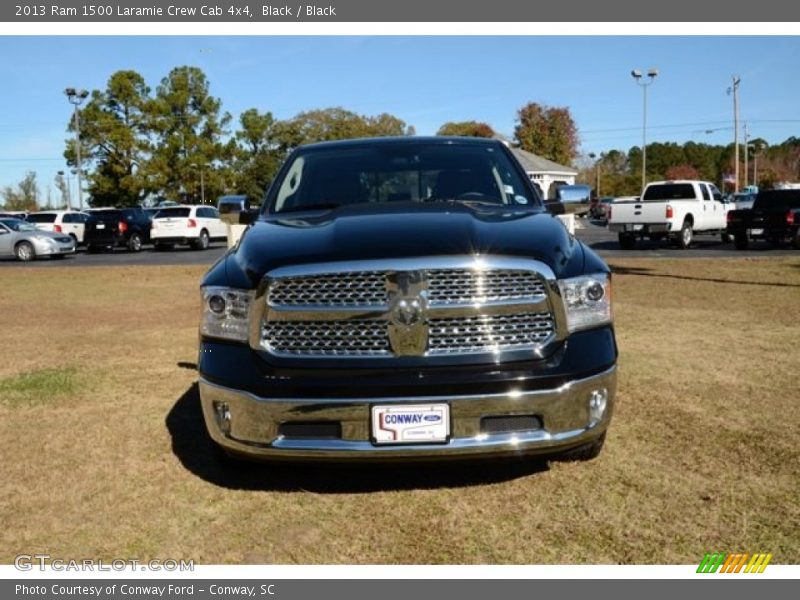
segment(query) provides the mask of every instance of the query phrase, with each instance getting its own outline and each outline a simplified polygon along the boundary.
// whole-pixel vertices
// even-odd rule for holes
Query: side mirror
[[[243,214],[247,213],[250,209],[249,200],[246,196],[224,196],[218,199],[218,209],[221,220],[229,225],[242,224],[241,218]]]
[[[556,200],[557,201],[549,201],[545,202],[545,207],[548,213],[552,215],[561,215],[566,213],[565,205],[560,202]]]
[[[239,217],[238,224],[245,225],[249,225],[255,221],[256,221],[259,213],[258,209],[250,208],[245,211],[239,213]]]

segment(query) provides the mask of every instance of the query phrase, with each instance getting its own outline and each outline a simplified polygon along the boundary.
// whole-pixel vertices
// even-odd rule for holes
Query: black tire
[[[629,233],[620,232],[618,235],[619,244],[621,248],[625,250],[629,250],[633,249],[636,245],[636,239],[634,235]]]
[[[737,250],[746,250],[749,244],[749,240],[746,233],[736,233],[734,237],[734,245]]]
[[[192,247],[196,250],[204,250],[208,249],[210,242],[209,234],[205,229],[201,230],[197,240],[192,243]]]
[[[140,234],[133,232],[130,236],[127,242],[127,249],[131,252],[140,252],[142,248],[142,240]]]
[[[693,239],[692,223],[685,219],[681,228],[677,238],[677,244],[679,248],[683,249],[687,249],[691,246]]]
[[[17,260],[24,262],[29,262],[35,260],[36,256],[35,250],[32,244],[26,241],[21,241],[16,245],[14,249]]]
[[[727,244],[732,242],[733,241],[733,237],[732,235],[725,232],[724,231],[721,235],[721,240],[723,244]]]
[[[793,249],[800,250],[800,232],[799,230],[793,239],[792,243]]]
[[[603,434],[593,441],[581,446],[565,451],[557,456],[556,460],[564,462],[589,461],[597,458],[603,449],[606,436],[606,431]]]

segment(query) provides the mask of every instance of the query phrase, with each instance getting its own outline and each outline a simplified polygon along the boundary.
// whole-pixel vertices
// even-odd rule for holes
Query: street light
[[[196,164],[198,163],[193,163],[190,165],[194,168],[200,168],[201,184],[201,204],[205,204],[204,185],[204,168],[210,164],[208,163],[204,163]]]
[[[76,147],[77,178],[78,190],[79,210],[83,211],[82,176],[81,154],[80,141],[80,125],[78,108],[89,95],[88,90],[67,87],[64,92],[67,97],[69,102],[74,106],[74,119],[76,135],[75,143]]]
[[[596,159],[595,163],[596,177],[596,197],[600,198],[600,161]],[[594,161],[597,155],[594,153],[589,153],[588,157]]]
[[[647,116],[647,89],[654,81],[659,72],[656,68],[652,68],[647,71],[647,79],[643,79],[643,73],[640,69],[635,69],[630,72],[632,76],[638,85],[642,87],[643,91],[643,133],[642,156],[642,191],[646,184],[646,138]]]

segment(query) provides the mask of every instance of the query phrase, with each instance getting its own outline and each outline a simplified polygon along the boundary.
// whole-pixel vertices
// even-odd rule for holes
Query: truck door
[[[709,225],[708,229],[723,230],[727,225],[727,214],[728,210],[721,193],[715,185],[709,184],[709,190],[711,194],[713,207],[712,220]]]
[[[713,207],[714,203],[712,197],[711,192],[706,183],[698,183],[697,185],[700,190],[700,197],[702,198],[702,202],[699,208],[699,217],[696,221],[695,226],[695,230],[702,230],[715,229],[714,224]]]

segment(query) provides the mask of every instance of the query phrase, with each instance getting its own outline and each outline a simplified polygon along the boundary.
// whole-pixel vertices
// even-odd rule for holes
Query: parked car
[[[752,209],[757,193],[753,192],[740,192],[731,195],[730,201],[733,203],[735,210],[741,210]]]
[[[766,240],[775,245],[779,245],[785,242],[792,242],[795,248],[800,249],[800,190],[772,190],[759,192],[751,209],[735,210],[728,213],[727,232],[733,236],[736,248],[742,250],[747,248],[750,240]]]
[[[164,208],[153,216],[151,238],[157,249],[170,248],[177,244],[187,244],[197,250],[204,250],[208,248],[211,241],[227,240],[227,229],[224,223],[220,220],[218,210],[212,206],[183,205]]]
[[[34,223],[38,229],[60,233],[65,233],[71,237],[76,241],[76,245],[80,245],[84,243],[85,224],[90,215],[79,211],[75,211],[57,210],[59,211],[43,211],[29,214],[26,220],[31,223]]]
[[[614,203],[608,221],[609,231],[617,232],[620,245],[623,249],[630,249],[634,247],[638,238],[670,239],[681,248],[689,248],[696,234],[708,234],[721,235],[724,243],[730,240],[726,232],[727,214],[731,209],[731,204],[725,202],[717,187],[712,183],[700,181],[680,180],[654,182],[647,185],[640,200],[626,201],[619,199]]]
[[[132,208],[93,209],[86,223],[84,238],[89,252],[94,252],[112,249],[116,247],[124,247],[133,252],[139,252],[145,244],[150,242],[150,235],[151,219],[141,207],[130,207]]]
[[[0,255],[5,257],[12,256],[21,261],[31,261],[39,257],[48,256],[52,258],[62,258],[67,255],[76,253],[76,244],[74,239],[68,235],[38,229],[35,225],[19,219],[7,218],[0,218]]]
[[[609,207],[614,201],[614,197],[603,197],[597,199],[592,205],[590,211],[590,216],[595,219],[600,220],[607,220],[608,217]]]
[[[611,310],[611,274],[606,264],[586,245],[571,236],[545,206],[523,169],[503,142],[488,139],[403,137],[319,143],[295,149],[281,168],[259,213],[238,243],[207,272],[201,284],[202,308],[199,357],[199,389],[204,417],[211,439],[227,453],[265,458],[354,461],[432,459],[539,454],[589,459],[601,452],[615,397],[617,352]]]

